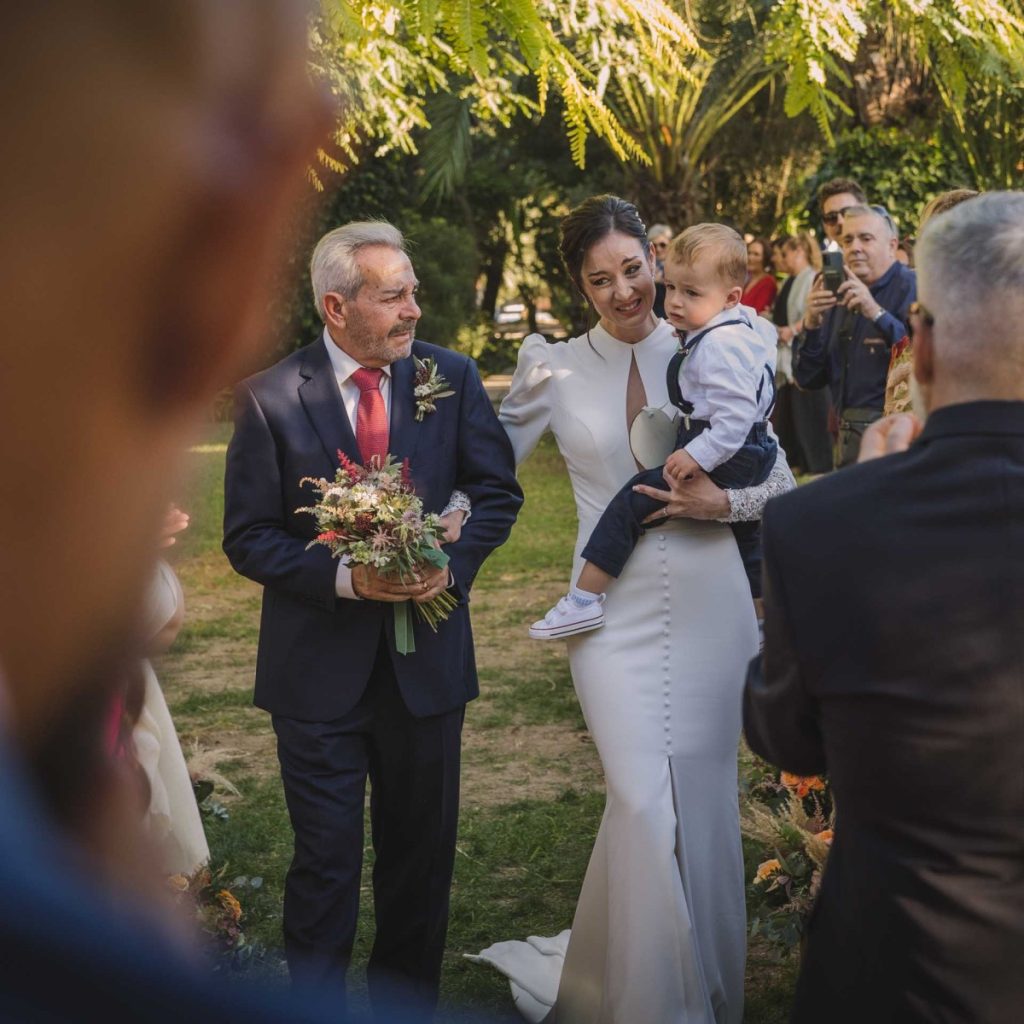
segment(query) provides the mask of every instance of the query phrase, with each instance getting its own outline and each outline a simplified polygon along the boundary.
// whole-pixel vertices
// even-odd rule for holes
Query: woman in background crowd
[[[801,391],[792,379],[793,340],[800,330],[808,295],[816,273],[821,267],[820,249],[812,235],[805,231],[784,239],[782,248],[790,282],[785,309],[781,310],[776,302],[775,321],[779,333],[778,366],[778,395],[774,421],[776,431],[791,464],[807,474],[822,474],[832,469],[831,440],[828,429],[829,398],[827,390]]]
[[[748,260],[748,279],[747,286],[741,297],[741,303],[752,308],[759,314],[765,314],[771,307],[778,290],[775,278],[771,272],[772,268],[771,249],[769,244],[764,238],[755,238],[747,244]]]

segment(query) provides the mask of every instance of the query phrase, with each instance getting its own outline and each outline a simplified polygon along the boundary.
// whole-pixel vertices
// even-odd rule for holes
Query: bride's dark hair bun
[[[648,243],[646,228],[634,204],[611,194],[589,197],[568,214],[561,222],[559,252],[567,272],[574,285],[582,293],[582,265],[589,249],[609,234],[619,232],[636,238],[645,249]]]

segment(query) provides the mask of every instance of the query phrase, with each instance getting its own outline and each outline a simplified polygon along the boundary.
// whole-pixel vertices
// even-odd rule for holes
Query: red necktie
[[[388,452],[389,430],[388,420],[383,396],[380,390],[380,380],[383,373],[382,369],[360,368],[353,373],[350,379],[361,389],[357,413],[356,439],[364,464],[368,465],[375,456],[382,464]]]

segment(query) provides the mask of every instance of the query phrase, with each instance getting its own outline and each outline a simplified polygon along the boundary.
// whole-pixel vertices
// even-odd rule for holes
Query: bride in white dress
[[[619,579],[608,590],[604,628],[567,640],[573,683],[603,766],[608,800],[570,932],[552,939],[497,943],[478,957],[510,976],[518,1008],[528,1019],[569,1024],[739,1024],[742,1018],[746,926],[742,853],[738,820],[737,749],[741,725],[741,692],[747,664],[757,647],[757,630],[749,589],[732,532],[719,522],[673,519],[645,533]],[[629,446],[627,423],[641,406],[667,406],[666,368],[679,343],[671,326],[653,316],[653,257],[634,206],[608,195],[588,200],[562,223],[562,253],[571,276],[601,318],[589,334],[553,346],[537,335],[526,339],[500,416],[521,463],[548,429],[553,433],[570,475],[579,519],[574,577],[580,567],[580,551],[609,499],[638,468]],[[725,492],[739,518],[756,518],[767,497],[794,485],[782,456],[772,478],[753,492]]]

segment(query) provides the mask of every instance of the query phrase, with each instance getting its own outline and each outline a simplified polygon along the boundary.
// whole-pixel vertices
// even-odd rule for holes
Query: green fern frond
[[[421,147],[421,164],[424,174],[420,191],[425,199],[443,199],[451,195],[464,180],[471,150],[469,102],[453,94],[440,94],[429,102],[426,113],[431,125]]]

